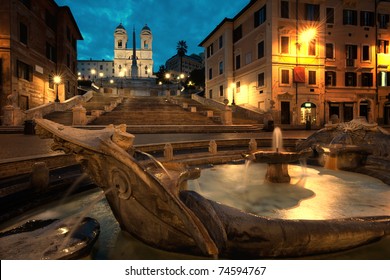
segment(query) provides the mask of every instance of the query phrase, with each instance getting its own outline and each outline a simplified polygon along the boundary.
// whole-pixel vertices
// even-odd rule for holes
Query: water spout
[[[280,152],[278,151],[282,151],[283,147],[283,143],[282,132],[280,128],[276,126],[273,132],[272,141],[272,149],[278,153]]]
[[[149,158],[159,167],[165,172],[168,177],[168,178],[172,180],[172,176],[171,175],[161,162],[159,161],[154,157],[150,154],[139,150],[135,151],[137,152],[148,157]]]

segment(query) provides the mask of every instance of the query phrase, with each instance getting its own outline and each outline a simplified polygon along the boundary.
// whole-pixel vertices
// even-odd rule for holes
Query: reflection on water
[[[264,184],[265,165],[253,163],[246,167],[248,173],[244,173],[245,165],[224,165],[202,170],[202,174],[198,181],[189,182],[190,188],[194,188],[207,197],[237,207],[237,203],[248,211],[271,217],[311,219],[319,219],[355,216],[380,215],[390,215],[390,187],[373,178],[353,173],[343,172],[335,172],[320,168],[307,168],[304,176],[300,166],[290,166],[289,172],[292,178],[291,184]],[[111,211],[105,198],[99,199],[103,192],[98,189],[71,197],[60,206],[54,204],[46,205],[19,218],[8,223],[14,227],[30,219],[41,219],[60,218],[75,215],[84,215],[84,210],[88,209],[86,215],[98,220],[101,226],[101,233],[88,259],[198,259],[198,257],[167,252],[152,248],[140,242],[121,230]],[[390,259],[390,236],[381,241],[351,250],[327,255],[312,256],[305,259]]]
[[[208,198],[255,214],[277,218],[294,219],[326,219],[356,216],[390,215],[390,187],[379,180],[365,175],[341,171],[333,171],[318,167],[313,168],[303,167],[296,165],[289,165],[289,173],[291,177],[291,183],[268,183],[264,179],[266,171],[266,164],[252,163],[246,168],[242,165],[217,165],[212,168],[202,170],[202,175],[199,180],[198,192]],[[192,188],[192,182],[188,185]]]

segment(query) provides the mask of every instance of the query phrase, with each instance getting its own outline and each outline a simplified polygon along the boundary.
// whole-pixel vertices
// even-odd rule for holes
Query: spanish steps
[[[217,125],[221,124],[221,114],[220,110],[207,106],[189,98],[177,96],[169,98],[169,100],[165,97],[151,97],[125,97],[119,105],[111,111],[103,114],[88,125],[107,125],[111,124],[144,125]],[[119,97],[105,96],[96,93],[90,101],[81,104],[87,111],[87,115],[91,115],[92,110],[104,110],[105,106],[109,106],[112,102],[117,101]],[[54,112],[45,116],[45,118],[66,125],[72,125],[72,110],[61,112]],[[243,124],[252,125],[258,124],[257,121],[247,119],[233,114],[233,123],[239,125]],[[213,117],[207,117],[206,111],[213,111]],[[190,107],[196,107],[196,112],[191,112]],[[187,103],[189,108],[183,108],[183,103]]]

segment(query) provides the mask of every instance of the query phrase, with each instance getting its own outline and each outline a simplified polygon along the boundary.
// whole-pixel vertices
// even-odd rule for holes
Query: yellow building
[[[218,101],[229,100],[230,104],[240,105],[271,113],[276,124],[299,125],[309,123],[320,126],[331,121],[347,121],[360,116],[366,117],[369,121],[390,124],[390,104],[387,98],[390,84],[388,49],[390,36],[388,26],[390,10],[390,2],[370,0],[365,1],[349,0],[278,1],[264,0],[252,0],[233,18],[225,18],[200,44],[205,50],[206,97]]]
[[[54,0],[26,0],[20,1],[2,0],[0,6],[0,109],[7,105],[12,105],[19,108],[23,111],[54,101],[62,101],[77,95],[77,76],[76,72],[77,52],[77,41],[83,39],[69,7],[57,5]]]

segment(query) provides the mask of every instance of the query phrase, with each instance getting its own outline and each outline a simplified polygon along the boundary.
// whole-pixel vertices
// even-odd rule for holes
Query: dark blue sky
[[[176,54],[177,41],[183,40],[187,42],[188,48],[188,54],[204,52],[202,48],[198,47],[199,43],[226,17],[234,17],[250,0],[124,0],[120,1],[114,0],[55,0],[59,6],[69,6],[85,40],[78,42],[78,59],[100,59],[113,60],[113,32],[121,22],[129,33],[135,26],[137,36],[137,48],[139,48],[139,32],[146,23],[153,33],[153,49],[154,71],[158,71],[159,66],[164,64],[167,59]]]

